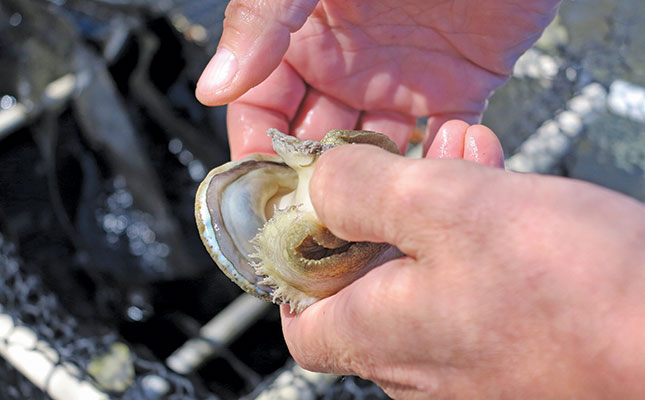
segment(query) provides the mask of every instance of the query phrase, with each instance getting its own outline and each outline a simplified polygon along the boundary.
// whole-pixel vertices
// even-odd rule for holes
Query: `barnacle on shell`
[[[200,185],[196,195],[195,212],[197,224],[203,243],[221,270],[245,291],[266,300],[290,305],[292,310],[300,312],[317,300],[332,295],[374,267],[401,254],[387,243],[349,242],[336,237],[318,220],[309,197],[308,186],[317,159],[327,149],[340,145],[355,143],[374,144],[398,154],[398,148],[388,137],[374,132],[333,130],[320,141],[301,140],[273,129],[269,132],[275,150],[279,157],[255,154],[238,161],[227,163],[211,171]]]

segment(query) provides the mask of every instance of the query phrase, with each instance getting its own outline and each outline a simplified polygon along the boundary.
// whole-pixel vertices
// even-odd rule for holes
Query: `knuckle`
[[[304,24],[311,13],[317,2],[317,0],[283,0],[283,1],[275,3],[277,8],[276,13],[277,19],[279,23],[289,29],[290,32],[295,32]]]
[[[285,336],[290,353],[295,362],[303,368],[310,371],[320,372],[321,370],[320,354],[324,352],[319,351],[319,346],[314,342],[312,342],[312,338],[306,335],[301,333],[294,337]]]
[[[485,216],[485,204],[482,193],[490,191],[486,185],[492,185],[487,178],[478,175],[476,170],[462,168],[452,161],[421,160],[413,162],[406,167],[401,169],[398,175],[393,177],[392,187],[387,194],[388,198],[384,202],[384,212],[392,213],[398,217],[390,220],[391,225],[384,228],[395,233],[396,239],[402,243],[416,243],[421,239],[430,236],[434,242],[460,234]]]
[[[232,0],[226,8],[225,13],[225,18],[232,18],[234,17],[244,19],[244,17],[258,14],[258,2],[255,0]]]
[[[432,179],[429,175],[427,169],[423,168],[423,164],[412,161],[405,164],[391,178],[391,189],[384,191],[385,200],[384,205],[388,208],[387,212],[397,213],[404,212],[417,212],[422,210],[428,205],[429,199],[428,189],[432,183]]]
[[[420,171],[414,171],[418,168],[411,169],[411,171],[405,171],[394,177],[393,184],[393,190],[387,193],[393,200],[388,202],[393,204],[396,208],[400,208],[419,209],[425,205],[427,199],[423,192],[425,184],[427,180],[423,175],[418,173]]]
[[[294,359],[296,363],[306,370],[316,372],[320,372],[320,366],[311,355],[306,354],[302,352],[292,352],[291,354]]]
[[[287,0],[277,1],[255,0],[232,0],[227,7],[225,11],[225,24],[242,25],[246,26],[251,25],[256,25],[265,29],[271,27],[275,28],[276,24],[285,28],[292,32],[298,30],[306,21],[316,4],[318,0]]]
[[[259,1],[255,0],[232,0],[228,5],[225,11],[225,18],[223,22],[225,28],[232,28],[242,33],[248,26],[262,26],[262,23],[265,17]]]
[[[338,348],[330,348],[319,343],[314,343],[310,346],[304,347],[292,352],[291,354],[296,363],[306,370],[314,372],[342,374],[355,371],[350,367],[355,357],[350,356],[346,353],[340,353]]]

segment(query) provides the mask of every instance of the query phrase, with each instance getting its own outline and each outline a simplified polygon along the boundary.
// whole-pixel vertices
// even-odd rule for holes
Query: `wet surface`
[[[146,383],[162,381],[177,398],[238,398],[256,389],[289,359],[281,334],[279,315],[275,307],[216,357],[188,376],[173,374],[163,365],[164,359],[242,292],[215,267],[201,244],[194,225],[193,194],[205,171],[228,160],[224,108],[206,108],[197,103],[193,94],[195,83],[217,43],[226,1],[178,0],[83,0],[49,1],[0,0],[0,112],[21,109],[22,122],[0,133],[0,300],[6,311],[18,320],[30,323],[43,338],[81,367],[116,341],[127,343],[132,351],[136,375],[132,389],[115,398],[153,398]],[[484,121],[500,135],[507,156],[513,155],[542,124],[556,117],[581,90],[594,81],[608,91],[617,79],[645,86],[645,3],[639,0],[565,0],[559,17],[534,49],[524,57],[524,65],[492,99]],[[574,138],[568,152],[550,172],[594,182],[645,201],[645,123],[605,109]],[[0,398],[45,398],[0,361]],[[325,399],[387,398],[371,384],[349,378],[327,391]],[[71,76],[72,91],[54,101],[50,83]]]

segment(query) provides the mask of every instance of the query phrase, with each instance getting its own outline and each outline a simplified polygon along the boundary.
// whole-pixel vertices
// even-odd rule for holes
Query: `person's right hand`
[[[407,256],[379,266],[333,296],[313,304],[298,316],[289,314],[287,305],[282,307],[283,329],[289,349],[298,363],[309,370],[357,375],[374,381],[395,398],[513,398],[645,399],[645,207],[632,199],[590,184],[561,178],[512,173],[460,160],[410,160],[368,145],[348,145],[329,150],[319,158],[310,186],[312,201],[320,220],[338,237],[353,241],[387,242],[395,245]],[[492,166],[501,165],[499,146],[489,130],[453,122],[446,125],[430,150],[430,156],[463,158]]]
[[[233,0],[227,7],[223,33],[217,52],[200,78],[196,92],[198,99],[209,106],[230,103],[228,110],[228,127],[232,158],[238,159],[251,153],[272,153],[271,143],[266,134],[267,128],[275,128],[303,139],[319,139],[331,129],[356,129],[371,130],[387,134],[404,150],[418,117],[429,116],[426,144],[430,144],[438,128],[447,120],[457,119],[477,123],[492,91],[505,81],[518,57],[534,42],[555,15],[560,0],[412,0]]]

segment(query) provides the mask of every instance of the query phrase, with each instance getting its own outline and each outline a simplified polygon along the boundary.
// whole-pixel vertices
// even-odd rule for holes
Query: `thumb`
[[[197,84],[196,95],[199,101],[206,105],[221,105],[231,102],[268,77],[278,66],[288,47],[291,33],[301,28],[317,4],[317,0],[232,0],[226,8],[222,35],[217,51],[203,72]]]
[[[434,168],[427,168],[436,160],[412,160],[390,153],[375,146],[356,144],[352,144],[331,149],[325,152],[317,162],[310,184],[309,190],[313,205],[319,218],[334,234],[346,240],[357,241],[387,242],[398,246],[404,253],[411,255],[410,243],[406,238],[409,232],[419,232],[427,228],[423,226],[424,215],[427,211],[429,202],[434,200],[428,191],[431,186],[427,183],[436,180]]]

